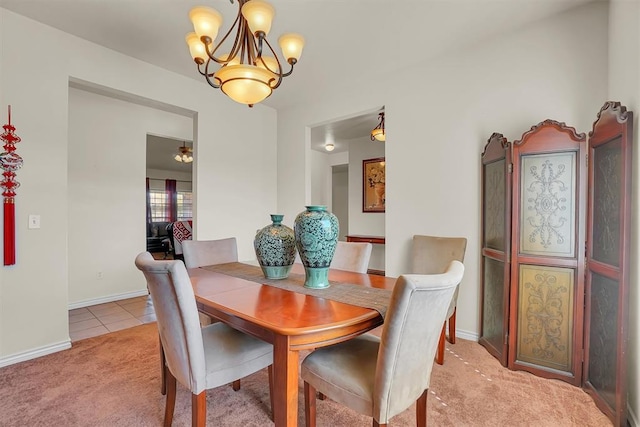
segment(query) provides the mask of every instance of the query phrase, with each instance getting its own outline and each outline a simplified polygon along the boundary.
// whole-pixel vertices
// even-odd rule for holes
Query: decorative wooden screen
[[[483,301],[480,343],[504,365],[545,377],[560,379],[584,388],[616,426],[627,426],[627,348],[629,321],[629,273],[633,115],[617,102],[607,102],[600,111],[586,142],[586,137],[565,124],[550,120],[539,123],[511,145],[497,132],[489,139],[482,157],[482,262]]]
[[[555,121],[547,120],[533,127],[513,144],[513,174],[511,256],[511,272],[509,342],[509,368],[529,371],[543,377],[562,379],[575,385],[581,385],[584,284],[584,258],[585,210],[579,207],[586,201],[586,139],[584,134],[577,134],[575,129]]]
[[[482,221],[482,311],[481,332],[479,342],[505,366],[507,363],[507,343],[509,295],[510,251],[511,181],[510,177],[511,161],[511,146],[501,134],[495,133],[489,138],[482,157],[482,198],[483,202]]]
[[[628,335],[629,258],[631,207],[631,148],[633,115],[618,103],[609,102],[603,106],[589,136],[589,194],[587,214],[587,245],[585,337],[584,388],[594,399],[599,408],[609,416],[616,426],[627,426],[626,392],[627,388],[627,373],[626,351]]]

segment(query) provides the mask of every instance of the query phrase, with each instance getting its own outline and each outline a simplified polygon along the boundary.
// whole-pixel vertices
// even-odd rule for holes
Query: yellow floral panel
[[[519,313],[517,337],[517,361],[528,363],[557,370],[571,372],[572,368],[573,302],[574,297],[575,271],[569,268],[564,268],[529,265],[521,265],[518,297]]]

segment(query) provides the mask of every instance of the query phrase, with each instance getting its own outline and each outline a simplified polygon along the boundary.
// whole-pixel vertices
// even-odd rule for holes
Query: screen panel
[[[575,278],[574,269],[533,265],[521,265],[518,296],[519,315],[518,328],[517,360],[549,368],[568,372],[572,372],[573,340],[573,307]]]
[[[576,217],[575,213],[576,175],[576,152],[571,151],[548,154],[525,155],[521,157],[520,190],[520,254],[566,257],[575,258],[575,247]]]
[[[590,353],[588,370],[589,374],[588,380],[606,402],[612,407],[616,407],[615,396],[616,390],[618,317],[619,282],[598,274],[593,274],[591,280],[591,290],[590,329],[589,333]]]
[[[619,266],[620,254],[620,229],[621,225],[620,221],[622,164],[621,136],[610,142],[600,145],[594,149],[593,160],[593,213],[594,217],[593,226],[593,259],[610,265]]]
[[[498,350],[502,349],[505,331],[504,316],[504,292],[505,288],[504,279],[504,273],[505,263],[500,261],[485,257],[483,301],[483,338],[492,346]]]
[[[506,177],[505,170],[505,159],[486,164],[484,168],[485,197],[484,210],[484,240],[486,247],[504,252],[505,248],[505,194]]]

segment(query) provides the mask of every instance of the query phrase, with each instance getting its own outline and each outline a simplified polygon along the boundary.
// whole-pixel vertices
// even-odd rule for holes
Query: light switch
[[[29,214],[28,224],[28,228],[31,229],[39,229],[40,227],[40,215],[36,215],[32,214],[30,216]]]

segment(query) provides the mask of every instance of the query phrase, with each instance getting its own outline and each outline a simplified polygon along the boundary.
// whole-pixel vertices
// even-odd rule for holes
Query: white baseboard
[[[42,347],[0,358],[0,368],[47,355],[71,348],[71,343],[70,339],[57,343]]]
[[[141,290],[118,294],[87,300],[71,303],[67,306],[69,310],[100,304],[117,301],[125,299],[148,295],[148,291],[146,288]]]
[[[463,339],[477,342],[479,339],[479,335],[480,334],[467,331],[456,329],[455,334],[456,334],[456,338],[460,337],[459,338]]]

